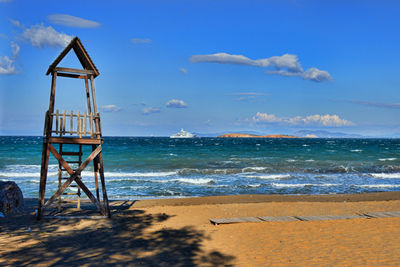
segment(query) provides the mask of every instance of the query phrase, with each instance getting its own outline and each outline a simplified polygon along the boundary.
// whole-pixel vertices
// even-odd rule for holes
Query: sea
[[[331,139],[309,138],[282,139],[240,138],[205,138],[173,139],[166,137],[104,137],[103,151],[104,165],[107,192],[110,199],[176,198],[198,196],[251,194],[330,194],[396,191],[400,191],[400,139]],[[0,136],[0,180],[17,182],[25,197],[38,198],[42,142],[42,137],[14,136]],[[50,154],[46,198],[58,189],[58,163]],[[92,163],[82,173],[82,179],[91,190],[95,188]],[[76,151],[76,146],[64,146],[63,150]],[[83,150],[85,159],[90,153],[88,148]],[[72,193],[76,188],[68,188]]]

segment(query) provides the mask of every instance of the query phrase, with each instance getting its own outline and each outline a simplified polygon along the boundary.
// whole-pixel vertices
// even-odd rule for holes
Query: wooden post
[[[58,175],[58,180],[59,178],[58,184],[58,188],[60,188],[62,184],[62,166],[59,162]],[[58,210],[60,213],[61,209],[62,195],[60,195],[58,199]],[[62,144],[59,144],[59,151],[61,155],[62,153]],[[58,114],[58,109],[57,112]]]
[[[100,200],[99,188],[98,179],[98,172],[99,168],[98,157],[97,157],[93,159],[94,174],[96,190],[96,196],[98,200],[99,202]],[[92,150],[93,152],[96,148],[96,145],[92,145]]]
[[[109,207],[109,203],[106,191],[105,180],[104,176],[103,163],[102,150],[98,155],[100,169],[99,169],[101,181],[102,186],[103,198],[103,204],[105,208],[106,215],[107,215],[110,219],[111,215]],[[101,146],[100,144],[99,146]]]
[[[49,157],[48,141],[45,138],[43,141],[42,154],[41,169],[40,182],[39,193],[39,197],[37,215],[37,220],[40,220],[42,216],[42,208],[44,204],[45,196],[45,192],[47,176]]]
[[[51,136],[51,132],[53,124],[53,118],[52,114],[54,113],[55,97],[56,89],[56,83],[57,73],[55,70],[52,74],[52,80],[50,98],[49,103],[49,107],[48,111],[50,116],[49,119],[48,123],[46,136]]]
[[[87,101],[88,113],[89,113],[93,112],[91,110],[90,98],[89,87],[88,81],[88,77],[86,74],[85,78],[85,82],[86,96]]]
[[[49,140],[47,139],[51,137],[52,126],[53,124],[53,117],[55,100],[56,84],[57,73],[55,70],[52,74],[51,93],[50,91],[49,109],[45,119],[48,123],[45,124],[45,131],[46,135],[43,139],[42,153],[41,168],[40,180],[39,191],[38,203],[37,220],[40,220],[42,215],[42,208],[44,204],[45,196],[45,192],[47,177],[49,158],[49,149],[48,145]]]

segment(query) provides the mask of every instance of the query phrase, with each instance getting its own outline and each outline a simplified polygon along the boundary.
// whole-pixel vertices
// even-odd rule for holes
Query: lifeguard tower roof
[[[78,37],[74,37],[71,41],[49,67],[47,71],[46,75],[48,75],[53,72],[62,59],[66,56],[71,49],[73,49],[82,66],[85,70],[90,70],[94,72],[94,77],[96,77],[100,74],[83,45]]]

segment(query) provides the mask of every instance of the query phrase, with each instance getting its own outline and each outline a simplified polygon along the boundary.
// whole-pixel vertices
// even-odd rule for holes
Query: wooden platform
[[[99,145],[103,143],[103,139],[91,138],[80,138],[62,137],[50,137],[49,139],[49,143],[68,144],[76,144],[95,145]]]
[[[374,212],[357,214],[343,215],[323,215],[301,216],[270,216],[248,217],[222,218],[214,218],[210,219],[210,222],[215,225],[222,224],[240,223],[249,222],[276,222],[299,221],[305,221],[303,222],[311,221],[332,220],[355,219],[364,219],[379,218],[400,217],[400,211],[393,211],[391,212]]]

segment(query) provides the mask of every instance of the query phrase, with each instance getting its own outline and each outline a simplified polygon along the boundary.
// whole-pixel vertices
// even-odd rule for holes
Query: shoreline
[[[332,194],[310,195],[292,195],[270,194],[271,195],[257,194],[229,195],[213,196],[184,197],[174,198],[153,198],[151,197],[143,199],[109,199],[110,202],[134,201],[136,207],[172,206],[205,205],[228,204],[264,203],[275,202],[355,202],[378,201],[383,201],[400,200],[400,191],[391,191],[387,192],[366,193],[348,194]],[[25,203],[30,207],[37,205],[38,198],[24,198]],[[92,203],[87,199],[82,199],[82,203]],[[74,202],[67,199],[65,200],[68,202]]]
[[[249,222],[214,226],[209,219],[266,216],[277,216],[350,215],[359,213],[400,211],[400,191],[335,195],[240,195],[197,197],[172,199],[110,200],[111,219],[72,218],[75,215],[99,215],[94,205],[87,200],[82,201],[82,210],[77,210],[74,202],[64,203],[60,218],[47,217],[38,222],[35,217],[36,198],[25,198],[25,214],[7,217],[0,220],[0,265],[39,265],[43,266],[66,265],[96,265],[100,262],[105,265],[179,266],[341,266],[400,265],[400,239],[400,217],[339,219],[316,221]]]

